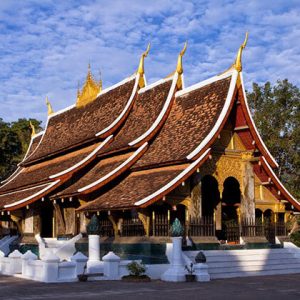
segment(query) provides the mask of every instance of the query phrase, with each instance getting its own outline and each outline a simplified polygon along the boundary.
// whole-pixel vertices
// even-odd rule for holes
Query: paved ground
[[[253,299],[257,300],[262,299],[266,300],[271,299],[300,299],[300,274],[295,275],[286,275],[259,277],[254,277],[230,279],[216,280],[206,283],[168,283],[159,281],[155,281],[147,283],[129,283],[118,281],[106,281],[54,284],[46,284],[29,281],[11,277],[0,276],[0,299],[11,300],[21,299],[24,300],[35,299],[33,300],[42,299],[46,300],[55,299],[78,299],[82,300],[89,299],[124,299],[131,300],[162,299],[166,300],[171,299],[181,299],[185,300],[198,299],[220,299],[224,300],[229,299]]]

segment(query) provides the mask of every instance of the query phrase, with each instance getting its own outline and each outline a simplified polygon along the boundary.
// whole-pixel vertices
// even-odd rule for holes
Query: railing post
[[[156,236],[155,227],[155,213],[153,210],[152,215],[152,235],[155,236]]]

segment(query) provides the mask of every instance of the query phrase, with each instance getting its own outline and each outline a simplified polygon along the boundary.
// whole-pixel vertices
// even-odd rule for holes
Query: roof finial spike
[[[145,52],[143,52],[140,59],[139,66],[137,72],[140,76],[139,81],[139,87],[142,88],[145,86],[144,71],[144,60],[147,56],[150,50],[150,46],[151,44],[149,43]]]
[[[144,74],[144,60],[146,56],[147,58],[148,52],[149,54],[151,44],[149,42],[146,50],[146,51],[142,53],[140,60],[138,69],[137,73],[139,73],[142,77]]]
[[[36,131],[34,126],[30,120],[29,124],[30,122],[31,131],[32,129],[31,137],[35,136],[36,135]]]
[[[186,51],[187,47],[187,41],[186,41],[183,48],[178,56],[177,67],[176,66],[176,71],[180,76],[183,72],[182,61],[182,58]]]
[[[246,32],[245,39],[241,46],[240,47],[238,51],[236,59],[234,64],[234,68],[239,72],[243,71],[242,70],[242,54],[243,50],[246,46],[248,39],[248,32]]]
[[[54,113],[53,109],[50,102],[49,101],[48,96],[46,96],[46,104],[48,108],[48,116],[49,116]]]

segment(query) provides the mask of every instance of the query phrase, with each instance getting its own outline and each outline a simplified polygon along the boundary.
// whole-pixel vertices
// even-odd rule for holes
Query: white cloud
[[[300,36],[300,11],[296,1],[286,1],[278,0],[270,5],[270,1],[186,1],[182,0],[148,1],[55,1],[14,1],[0,1],[0,71],[1,86],[0,91],[0,116],[7,120],[14,120],[20,117],[33,117],[46,121],[45,95],[49,96],[56,111],[75,102],[77,82],[83,83],[86,75],[87,65],[90,60],[96,78],[101,68],[105,87],[117,82],[135,71],[140,55],[150,40],[152,48],[146,63],[146,74],[149,82],[162,78],[174,70],[178,54],[186,39],[190,43],[184,59],[185,82],[189,85],[225,70],[233,61],[237,50],[243,39],[245,31],[249,29],[250,37],[247,48],[244,52],[244,71],[248,89],[253,81],[262,82],[269,80],[274,82],[279,78],[287,78],[295,84],[300,85],[299,72],[300,54],[298,44]]]

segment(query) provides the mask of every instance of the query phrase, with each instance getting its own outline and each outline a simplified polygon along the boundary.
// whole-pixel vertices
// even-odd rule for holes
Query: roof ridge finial
[[[240,47],[238,51],[237,56],[235,62],[233,66],[238,72],[241,72],[242,70],[242,53],[244,48],[246,47],[248,39],[248,33],[247,31],[245,37],[244,41]]]
[[[142,88],[145,86],[144,73],[144,60],[146,56],[147,58],[148,52],[149,54],[151,44],[149,42],[146,51],[143,52],[141,56],[137,72],[140,76],[139,81],[139,87]]]
[[[34,126],[30,120],[29,123],[32,131],[31,136],[32,137],[36,135],[36,131]]]
[[[141,56],[138,69],[137,74],[138,72],[141,76],[144,75],[144,60],[146,56],[147,58],[148,52],[149,54],[151,44],[149,42],[146,50],[146,51],[143,52]]]
[[[186,41],[183,48],[180,52],[178,56],[177,67],[176,66],[176,71],[179,75],[183,74],[182,59],[182,58],[186,51],[187,47],[187,41]]]
[[[51,103],[49,101],[48,96],[46,96],[46,104],[48,108],[48,116],[49,116],[54,113]]]

